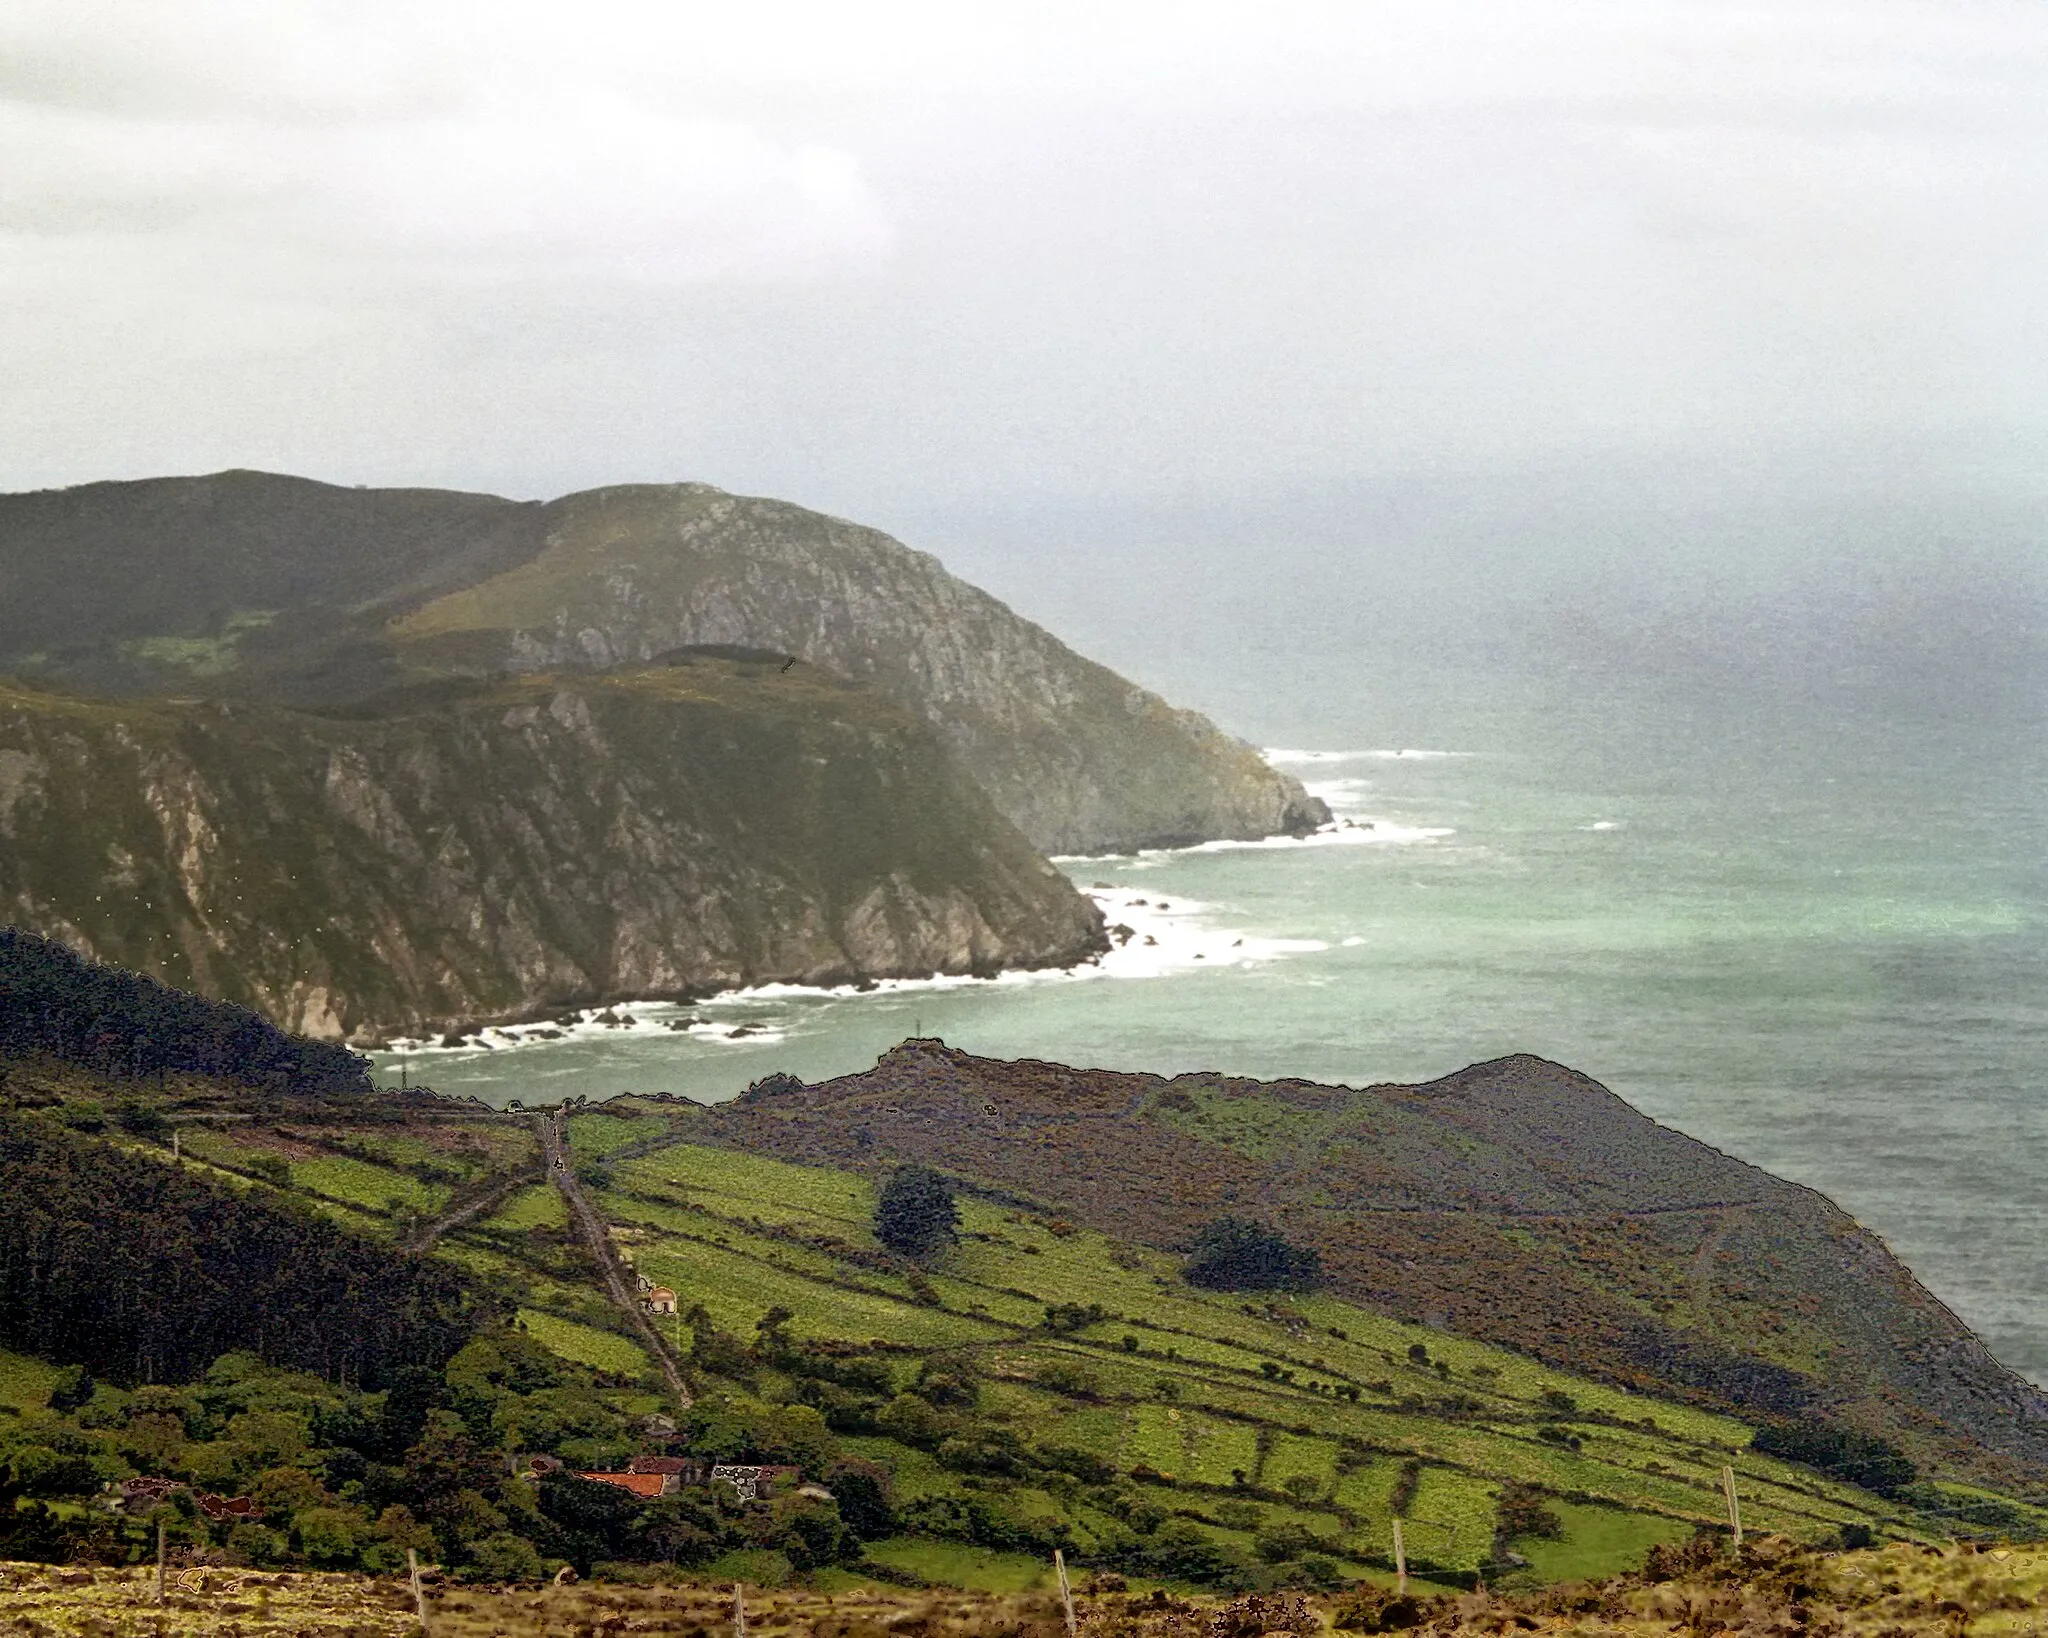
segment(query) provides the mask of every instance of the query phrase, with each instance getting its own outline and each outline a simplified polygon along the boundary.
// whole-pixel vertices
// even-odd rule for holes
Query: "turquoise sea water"
[[[2025,716],[1827,706],[1775,692],[1553,675],[1431,691],[1435,755],[1396,755],[1381,733],[1391,687],[1299,691],[1291,767],[1384,839],[1067,863],[1079,883],[1106,884],[1160,942],[1113,962],[1144,976],[1002,982],[835,997],[762,995],[697,1010],[722,1033],[642,1026],[487,1052],[413,1054],[410,1075],[494,1101],[661,1089],[718,1099],[774,1068],[813,1078],[857,1068],[914,1031],[981,1053],[1164,1071],[1199,1068],[1359,1083],[1428,1078],[1507,1051],[1533,1051],[1590,1073],[1657,1119],[1832,1197],[1873,1228],[2016,1369],[2048,1383],[2048,990],[2048,836],[2040,799],[2048,755]]]

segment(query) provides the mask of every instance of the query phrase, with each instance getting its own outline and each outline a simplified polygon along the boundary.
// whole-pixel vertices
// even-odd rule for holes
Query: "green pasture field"
[[[851,1174],[790,1164],[740,1152],[679,1143],[619,1165],[615,1174],[623,1187],[683,1203],[697,1203],[720,1215],[758,1218],[766,1223],[798,1223],[811,1218],[823,1220],[817,1226],[863,1246],[874,1246],[871,1227],[876,1195],[870,1183]],[[581,1145],[580,1128],[572,1121],[572,1142]]]
[[[1651,1546],[1684,1539],[1691,1533],[1676,1521],[1599,1506],[1554,1502],[1548,1504],[1565,1528],[1559,1539],[1517,1538],[1511,1543],[1512,1550],[1529,1561],[1529,1569],[1516,1576],[1539,1585],[1604,1577],[1639,1569]]]
[[[291,1181],[297,1187],[345,1201],[372,1211],[402,1215],[429,1216],[445,1207],[452,1193],[445,1185],[428,1185],[406,1174],[345,1156],[325,1154],[291,1164]]]
[[[1737,1467],[1746,1524],[1818,1541],[1858,1518],[1900,1535],[1926,1529],[1878,1498],[1748,1450],[1749,1430],[1731,1419],[1585,1382],[1501,1350],[1379,1316],[1332,1297],[1199,1291],[1178,1280],[1173,1257],[962,1196],[963,1239],[927,1266],[919,1280],[938,1303],[915,1300],[912,1275],[852,1265],[832,1245],[872,1250],[873,1184],[857,1175],[687,1143],[619,1162],[593,1202],[608,1222],[635,1230],[626,1251],[640,1272],[675,1289],[683,1310],[701,1303],[719,1329],[750,1339],[768,1308],[788,1308],[793,1335],[962,1354],[984,1382],[977,1416],[1032,1443],[1085,1449],[1124,1474],[1143,1466],[1172,1477],[1171,1486],[1139,1485],[1148,1499],[1212,1520],[1244,1472],[1264,1530],[1294,1522],[1358,1555],[1387,1553],[1392,1492],[1406,1460],[1423,1463],[1406,1516],[1410,1556],[1467,1574],[1489,1559],[1499,1490],[1511,1479],[1597,1501],[1554,1504],[1567,1527],[1562,1542],[1518,1544],[1538,1581],[1618,1562],[1720,1516],[1719,1465]],[[460,1230],[442,1252],[522,1296],[528,1329],[564,1356],[638,1374],[648,1363],[633,1341],[566,1316],[603,1313],[600,1298],[521,1264],[517,1244],[464,1242]],[[953,1543],[897,1540],[875,1556],[937,1582],[989,1586],[1031,1562]],[[881,1436],[843,1435],[842,1447],[890,1466],[899,1503],[986,1485]],[[1081,1547],[1112,1524],[1082,1492],[999,1483],[1007,1507],[1066,1520]],[[575,1116],[571,1141],[590,1154],[666,1128],[665,1117]],[[483,1228],[500,1232],[565,1221],[558,1194],[543,1184],[517,1193]],[[1068,1331],[1048,1328],[1048,1308],[1100,1304],[1107,1317]],[[1534,1436],[1559,1425],[1580,1439],[1579,1451]],[[1314,1486],[1300,1501],[1277,1497],[1286,1481],[1306,1477]],[[756,1386],[774,1398],[794,1387],[771,1371]],[[890,1361],[899,1385],[915,1377],[915,1355]],[[1200,1526],[1245,1546],[1252,1534],[1217,1523]],[[1452,1415],[1440,1407],[1455,1394],[1467,1407]],[[1345,1573],[1385,1577],[1355,1561]]]
[[[516,1318],[531,1336],[562,1357],[601,1369],[639,1375],[650,1369],[650,1362],[644,1348],[626,1338],[610,1332],[528,1308],[519,1309]]]
[[[986,1341],[1001,1333],[986,1322],[883,1297],[842,1290],[793,1274],[741,1253],[721,1248],[667,1241],[639,1249],[635,1263],[650,1278],[675,1288],[681,1309],[702,1303],[720,1329],[751,1337],[760,1318],[773,1306],[787,1306],[798,1316],[795,1328],[803,1335],[861,1341],[879,1338],[933,1349]]]
[[[573,1114],[567,1123],[571,1153],[581,1156],[602,1156],[624,1147],[663,1136],[673,1129],[674,1123],[666,1117],[654,1115],[623,1116],[598,1112]]]
[[[1027,1556],[953,1542],[913,1538],[892,1538],[867,1544],[866,1555],[878,1563],[934,1581],[971,1590],[1009,1594],[1045,1590],[1054,1586],[1053,1565]]]
[[[39,1410],[46,1408],[60,1368],[28,1355],[0,1350],[0,1407],[9,1407],[16,1411]]]
[[[1441,1467],[1425,1466],[1406,1514],[1404,1530],[1408,1555],[1461,1571],[1475,1569],[1490,1558],[1498,1486],[1478,1478]]]
[[[494,1215],[483,1221],[479,1226],[487,1229],[510,1232],[521,1232],[536,1227],[562,1229],[568,1222],[567,1209],[558,1190],[550,1183],[540,1183],[523,1188],[511,1195]]]

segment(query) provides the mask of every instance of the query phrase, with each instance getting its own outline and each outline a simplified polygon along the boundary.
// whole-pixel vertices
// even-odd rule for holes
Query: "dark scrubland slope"
[[[1426,1085],[1356,1088],[1196,1074],[1172,1078],[977,1058],[933,1042],[906,1042],[863,1073],[724,1107],[711,1120],[723,1141],[787,1158],[858,1165],[885,1156],[921,1162],[1047,1203],[1104,1232],[1160,1247],[1185,1247],[1203,1225],[1223,1216],[1259,1218],[1319,1253],[1334,1293],[1393,1314],[1522,1350],[1561,1368],[1762,1418],[1830,1417],[1896,1440],[1919,1455],[2011,1481],[2048,1475],[2048,1398],[2012,1374],[1871,1235],[1828,1201],[1649,1120],[1589,1078],[1529,1056],[1486,1063]]]
[[[609,488],[542,504],[428,490],[354,490],[261,473],[235,472],[0,497],[0,670],[99,694],[197,693],[326,706],[425,678],[636,666],[683,645],[731,645],[778,650],[866,683],[924,720],[1032,843],[1046,852],[1100,852],[1310,829],[1329,813],[1247,746],[1080,656],[1002,604],[881,533],[794,506],[690,484]]]
[[[681,653],[671,663],[620,673],[441,684],[383,695],[325,716],[226,700],[100,701],[0,685],[0,917],[60,937],[86,953],[249,1008],[311,1035],[358,1038],[473,1019],[514,1018],[626,996],[684,996],[766,979],[814,982],[1074,963],[1104,947],[1098,912],[999,815],[920,724],[878,694],[803,665]]]

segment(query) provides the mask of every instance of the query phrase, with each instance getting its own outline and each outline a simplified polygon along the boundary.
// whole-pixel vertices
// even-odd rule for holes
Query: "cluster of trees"
[[[1887,1497],[1895,1496],[1918,1478],[1917,1466],[1895,1445],[1885,1439],[1816,1419],[1808,1419],[1764,1426],[1752,1436],[1752,1449],[1817,1469]]]
[[[342,1046],[289,1035],[247,1009],[204,999],[139,974],[86,960],[66,945],[17,928],[0,928],[0,1058],[45,1054],[117,1078],[136,1080],[171,1072],[198,1074],[256,1087],[324,1091],[368,1091],[370,1061]]]
[[[377,1389],[411,1370],[439,1370],[492,1315],[491,1305],[448,1265],[395,1252],[388,1245],[348,1232],[282,1196],[215,1186],[162,1162],[95,1142],[37,1114],[0,1115],[0,1175],[7,1179],[6,1211],[0,1213],[0,1346],[86,1367],[96,1376],[123,1383],[190,1381],[221,1354],[247,1350],[278,1364]]]
[[[1278,1233],[1253,1222],[1225,1216],[1210,1224],[1196,1238],[1183,1274],[1191,1284],[1217,1290],[1308,1290],[1319,1284],[1323,1278],[1320,1256],[1314,1249],[1295,1246]]]
[[[880,1244],[902,1255],[914,1258],[928,1257],[957,1241],[960,1219],[952,1188],[940,1174],[924,1166],[906,1166],[893,1173],[879,1194],[873,1229]]]
[[[0,1557],[131,1557],[148,1549],[160,1518],[177,1546],[203,1548],[242,1563],[388,1571],[403,1566],[408,1547],[472,1580],[534,1580],[568,1562],[586,1575],[608,1561],[700,1564],[738,1547],[777,1550],[803,1569],[858,1556],[860,1539],[847,1517],[893,1529],[885,1472],[869,1463],[841,1460],[816,1411],[742,1403],[718,1406],[689,1429],[698,1452],[729,1460],[793,1461],[847,1498],[845,1517],[836,1503],[794,1494],[747,1506],[729,1486],[700,1486],[648,1502],[574,1472],[619,1469],[641,1445],[642,1392],[560,1359],[515,1328],[499,1328],[473,1339],[440,1370],[410,1369],[377,1393],[266,1365],[251,1353],[226,1354],[189,1386],[120,1388],[78,1382],[50,1408],[0,1422],[0,1517]],[[65,1507],[133,1474],[183,1483],[149,1515]],[[260,1517],[210,1521],[196,1504],[196,1492],[249,1497]],[[554,1453],[568,1468],[535,1481],[513,1473],[512,1452]]]

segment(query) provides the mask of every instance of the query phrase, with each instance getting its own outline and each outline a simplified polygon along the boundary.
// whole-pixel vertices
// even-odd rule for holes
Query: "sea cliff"
[[[231,700],[106,701],[0,686],[0,918],[65,940],[84,952],[253,1009],[306,1034],[359,1040],[480,1020],[512,1020],[628,996],[681,998],[768,980],[821,983],[1078,963],[1105,946],[1099,914],[1002,816],[923,725],[879,694],[804,664],[682,653],[668,663],[602,675],[544,675],[398,691],[322,715]]]

